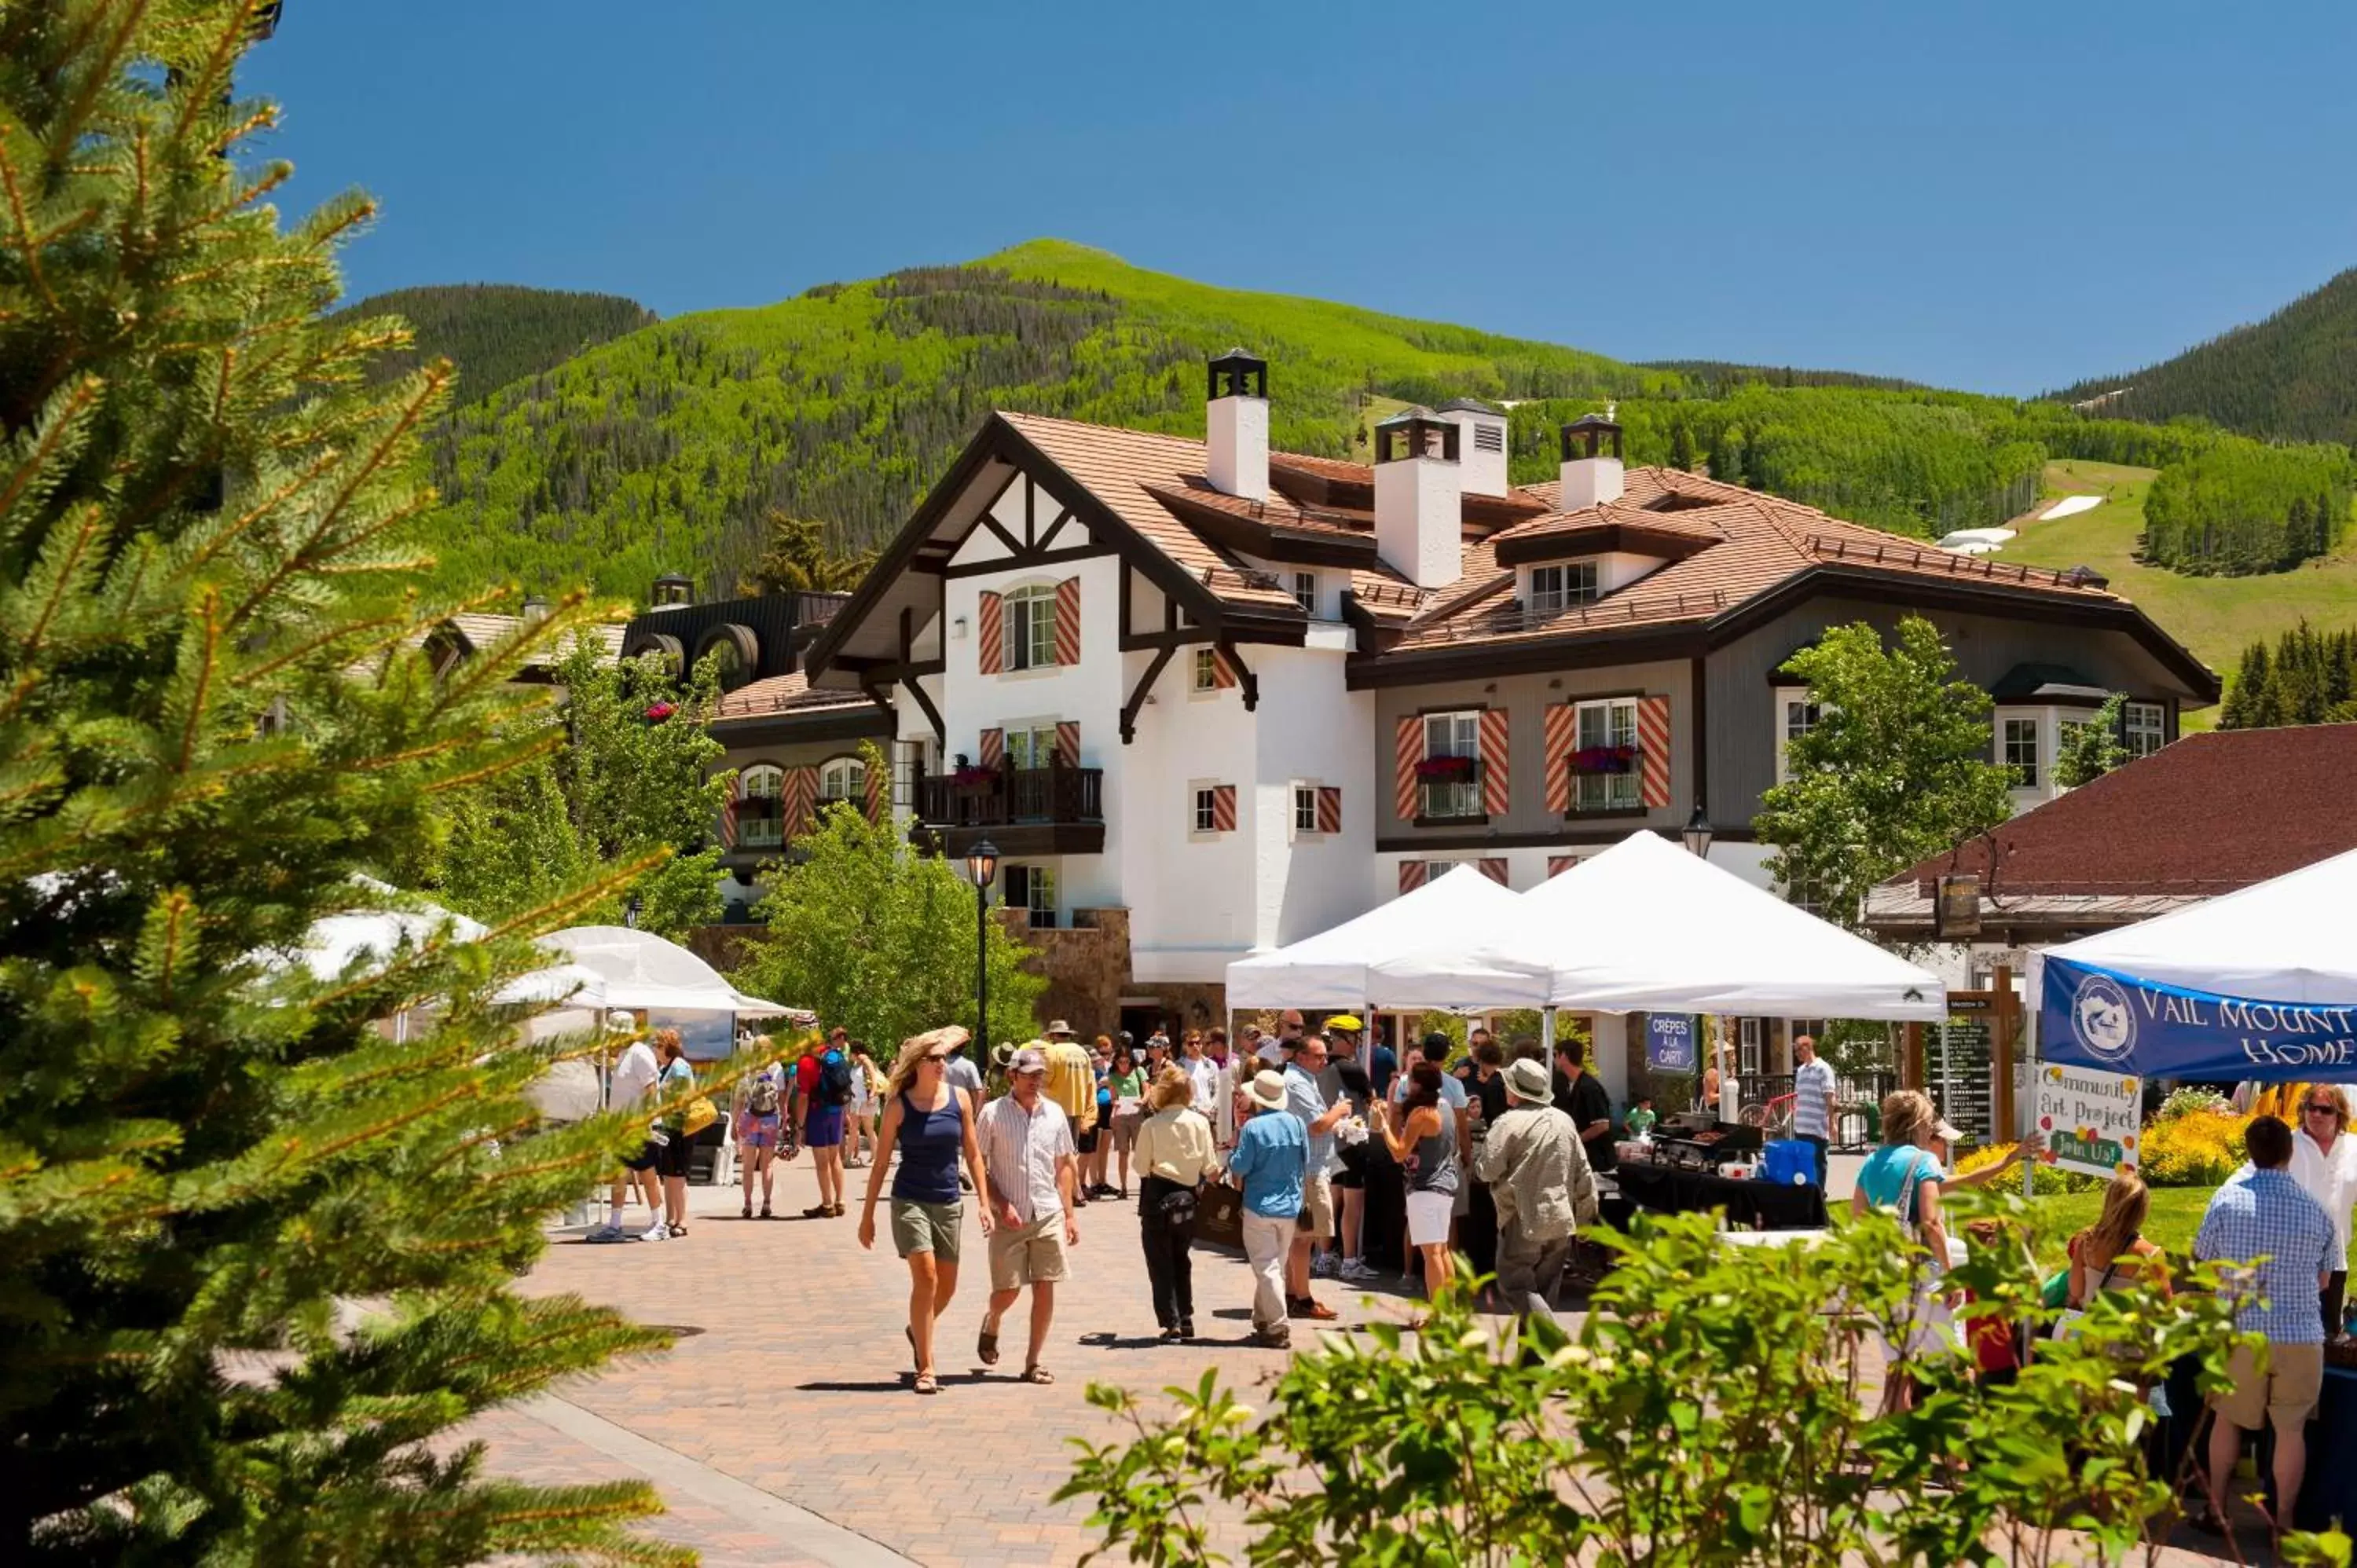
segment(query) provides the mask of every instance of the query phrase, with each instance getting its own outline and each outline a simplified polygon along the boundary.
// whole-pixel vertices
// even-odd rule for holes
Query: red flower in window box
[[[674,704],[666,701],[658,701],[645,709],[643,717],[649,724],[662,724],[673,715],[676,710]]]
[[[1468,780],[1474,776],[1477,761],[1475,757],[1458,756],[1426,757],[1415,765],[1415,777],[1423,782],[1449,782]]]
[[[1632,770],[1641,755],[1640,748],[1631,745],[1612,745],[1580,748],[1572,753],[1570,760],[1574,773],[1585,775],[1623,775]]]

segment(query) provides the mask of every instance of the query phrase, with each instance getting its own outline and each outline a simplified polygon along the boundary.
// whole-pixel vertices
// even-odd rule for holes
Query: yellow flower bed
[[[2223,1183],[2244,1161],[2244,1137],[2253,1115],[2200,1112],[2149,1124],[2144,1131],[2141,1171],[2145,1180],[2153,1187],[2213,1187]]]

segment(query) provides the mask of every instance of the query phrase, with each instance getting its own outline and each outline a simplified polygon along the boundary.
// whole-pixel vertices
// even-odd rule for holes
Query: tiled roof
[[[2037,808],[1953,851],[1929,858],[1871,891],[1868,918],[1878,927],[1929,926],[1933,883],[1948,874],[1979,875],[1988,919],[2040,918],[2050,924],[2113,925],[2157,913],[2183,901],[2223,895],[2357,847],[2357,794],[2347,783],[2357,772],[2357,724],[2190,735]]]
[[[873,705],[862,693],[810,687],[803,672],[793,671],[751,682],[721,695],[717,715],[721,719],[746,718],[788,713],[804,713],[835,709],[862,709]]]
[[[520,629],[524,623],[522,616],[479,612],[460,612],[447,617],[436,627],[414,634],[408,639],[413,646],[422,645],[436,629],[448,628],[458,634],[469,654],[489,648]],[[619,660],[622,649],[625,628],[617,624],[597,623],[581,629],[597,642],[604,659]],[[554,663],[570,648],[573,639],[569,635],[558,644],[544,650],[530,660],[528,668]]]

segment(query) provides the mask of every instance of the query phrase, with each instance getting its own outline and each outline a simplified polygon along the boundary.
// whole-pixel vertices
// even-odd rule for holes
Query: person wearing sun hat
[[[1507,1109],[1488,1129],[1473,1157],[1474,1174],[1491,1187],[1497,1212],[1497,1276],[1499,1294],[1523,1323],[1534,1316],[1555,1324],[1550,1294],[1569,1262],[1577,1227],[1594,1221],[1598,1209],[1594,1176],[1576,1124],[1552,1103],[1552,1079],[1545,1063],[1522,1058],[1502,1069]]]
[[[1244,1248],[1254,1279],[1253,1318],[1256,1336],[1265,1346],[1282,1348],[1289,1344],[1286,1273],[1309,1169],[1308,1137],[1301,1120],[1288,1112],[1286,1075],[1265,1069],[1251,1078],[1243,1091],[1251,1114],[1239,1132],[1227,1168],[1242,1190],[1241,1222]]]

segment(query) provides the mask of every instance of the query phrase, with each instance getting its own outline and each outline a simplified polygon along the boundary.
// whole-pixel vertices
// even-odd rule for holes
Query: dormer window
[[[1296,571],[1291,575],[1291,589],[1293,596],[1308,616],[1315,618],[1318,613],[1318,580],[1316,572]]]
[[[1530,580],[1530,608],[1536,613],[1555,613],[1572,607],[1592,603],[1599,597],[1598,563],[1583,561],[1532,567]]]

